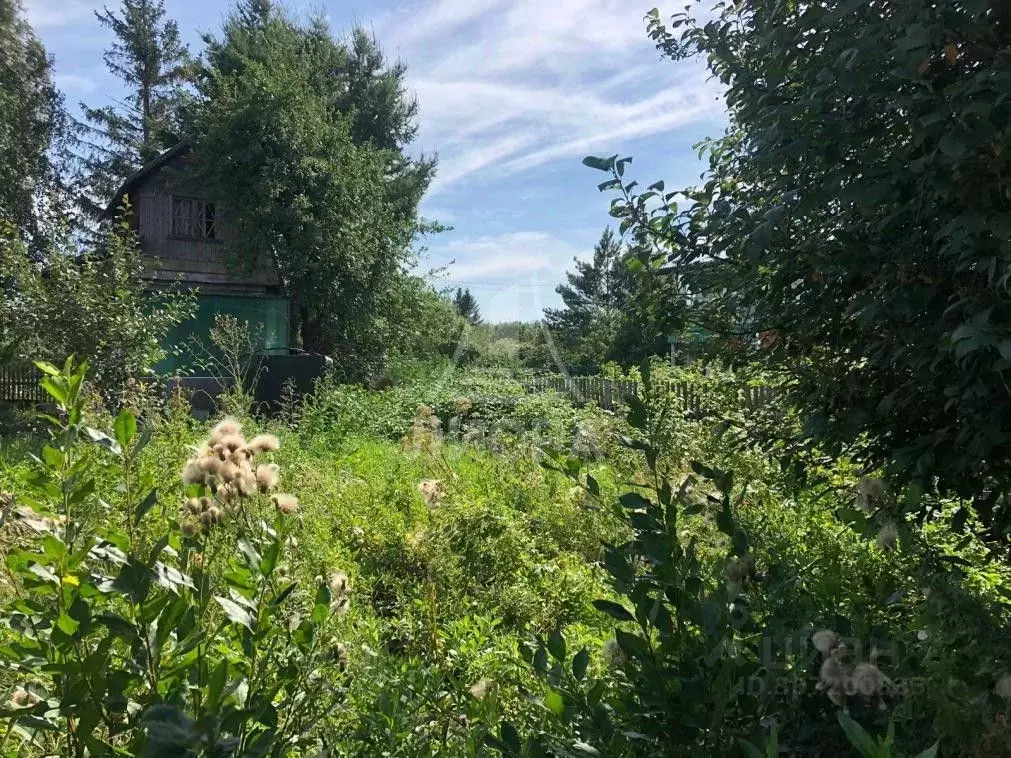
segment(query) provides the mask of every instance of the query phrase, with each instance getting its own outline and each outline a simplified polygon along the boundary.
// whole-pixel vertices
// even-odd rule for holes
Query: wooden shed
[[[249,323],[260,348],[265,351],[286,353],[289,346],[290,305],[270,261],[244,248],[226,209],[211,198],[194,165],[189,143],[182,142],[158,156],[127,178],[107,208],[107,216],[118,212],[125,200],[129,201],[145,264],[144,274],[150,293],[155,294],[173,286],[181,286],[197,292],[198,309],[194,318],[176,328],[167,338],[174,354],[158,368],[163,372],[193,371],[194,357],[190,347],[195,339],[206,344],[208,332],[217,314],[229,314]]]

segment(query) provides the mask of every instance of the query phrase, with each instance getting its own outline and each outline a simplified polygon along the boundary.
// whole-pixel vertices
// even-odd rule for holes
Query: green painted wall
[[[194,340],[210,349],[209,331],[217,314],[231,315],[242,321],[248,322],[256,344],[260,350],[275,351],[286,351],[289,346],[289,301],[282,297],[215,295],[198,295],[196,312],[193,318],[172,329],[166,337],[164,346],[169,354],[156,368],[157,373],[195,375],[205,373],[197,359],[201,352],[194,349]]]

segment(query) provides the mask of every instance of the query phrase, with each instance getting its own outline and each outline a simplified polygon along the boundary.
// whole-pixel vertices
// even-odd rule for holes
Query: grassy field
[[[856,749],[840,724],[812,633],[826,628],[848,642],[847,667],[860,655],[888,680],[867,693],[845,692],[846,711],[874,735],[897,729],[896,755],[915,754],[940,737],[946,754],[1003,754],[1003,701],[993,692],[1007,660],[1006,626],[1011,605],[1007,572],[970,537],[954,537],[943,526],[953,506],[942,502],[928,524],[898,523],[894,540],[854,504],[861,491],[859,472],[844,462],[824,463],[801,483],[786,475],[770,454],[735,444],[715,421],[687,418],[668,397],[650,400],[648,423],[573,405],[564,396],[524,394],[515,383],[491,376],[438,374],[379,393],[327,383],[304,405],[273,421],[241,419],[247,436],[269,431],[281,444],[269,457],[280,468],[280,490],[298,495],[298,509],[288,520],[274,580],[308,588],[341,571],[350,587],[333,631],[332,704],[304,728],[305,741],[351,755],[599,754],[604,755],[672,755],[741,753],[746,738],[765,751],[773,738],[796,755],[844,755]],[[133,463],[133,480],[157,486],[157,497],[144,523],[150,545],[165,528],[186,531],[180,509],[188,494],[179,473],[209,432],[178,403],[136,410],[153,434]],[[671,549],[688,580],[655,597],[651,619],[624,619],[595,600],[635,608],[646,592],[640,577],[661,577],[666,558],[649,557],[650,511],[623,493],[664,493],[660,479],[677,488],[666,496],[681,504]],[[101,534],[102,522],[130,506],[106,450],[80,442],[80,467],[95,474],[96,488],[76,512],[82,534]],[[200,575],[231,579],[246,530],[273,519],[269,505],[252,505],[243,518],[227,518],[207,537],[218,549],[201,548]],[[31,486],[43,438],[23,435],[0,445],[0,489],[14,493],[15,503],[39,504]],[[664,654],[662,675],[681,684],[699,712],[666,714],[649,702],[649,669]],[[41,669],[29,673],[7,665],[3,679],[13,693],[19,686],[52,692],[55,684]],[[37,741],[37,752],[68,750],[66,740],[21,724],[17,738]],[[14,556],[38,539],[9,518],[4,541]],[[720,721],[664,744],[673,727],[719,711]],[[14,558],[3,590],[13,608],[27,585]],[[697,649],[709,668],[696,676],[678,656]],[[647,546],[625,579],[614,557]],[[97,410],[87,422],[113,435],[118,422]],[[652,646],[653,663],[636,660],[636,633]],[[175,539],[180,568],[192,571],[186,540]],[[895,512],[895,497],[878,494],[877,511]],[[220,623],[223,612],[211,603],[202,623]],[[276,754],[309,754],[304,747]]]

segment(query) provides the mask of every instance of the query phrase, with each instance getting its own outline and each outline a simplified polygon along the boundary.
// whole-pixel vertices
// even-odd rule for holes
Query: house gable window
[[[215,204],[200,199],[172,196],[172,237],[202,240],[212,240],[217,239],[217,217]]]

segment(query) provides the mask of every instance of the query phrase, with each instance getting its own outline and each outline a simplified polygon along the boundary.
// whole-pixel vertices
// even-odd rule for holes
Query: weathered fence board
[[[33,366],[18,366],[0,365],[0,402],[19,404],[33,404],[45,402],[47,396],[39,383],[42,377],[41,372]]]

